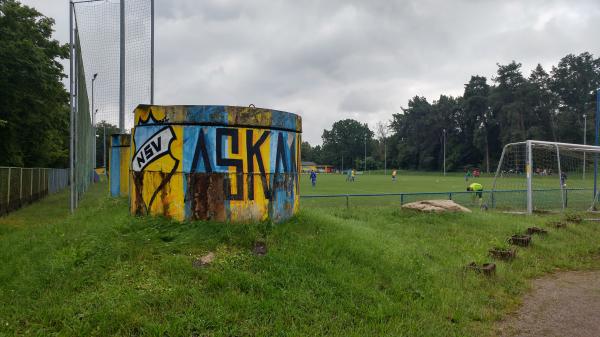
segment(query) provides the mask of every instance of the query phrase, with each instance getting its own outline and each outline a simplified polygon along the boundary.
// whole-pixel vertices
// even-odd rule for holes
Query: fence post
[[[447,195],[449,196],[449,200],[452,200],[452,193],[451,192]]]
[[[346,194],[346,205],[348,209],[349,207],[349,196],[350,195]]]
[[[30,171],[30,200],[28,201],[32,202],[33,200],[33,168],[31,168]]]
[[[11,169],[9,166],[8,170],[8,174],[7,191],[7,209],[10,209],[10,203],[11,179]]]
[[[23,169],[21,166],[20,171],[20,180],[19,197],[19,202],[21,206],[23,203],[22,193],[23,181]]]
[[[404,201],[404,194],[401,194],[400,197],[401,207],[403,205]]]

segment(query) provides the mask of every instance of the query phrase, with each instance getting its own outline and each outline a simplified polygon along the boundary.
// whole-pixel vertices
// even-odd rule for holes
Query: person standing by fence
[[[312,187],[316,187],[317,175],[315,171],[311,169],[310,176]]]
[[[479,183],[472,183],[467,187],[467,191],[474,192],[475,192],[472,199],[473,199],[474,202],[477,198],[480,206],[483,204],[482,203],[483,189],[483,185]]]

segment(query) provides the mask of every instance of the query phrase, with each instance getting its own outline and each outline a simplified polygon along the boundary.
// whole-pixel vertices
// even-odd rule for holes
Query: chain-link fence
[[[526,209],[526,198],[527,190],[518,189],[512,190],[481,191],[481,205],[478,192],[457,191],[453,192],[418,192],[396,193],[364,194],[340,194],[318,195],[301,195],[301,206],[312,208],[343,207],[369,207],[400,206],[407,203],[425,200],[438,199],[448,199],[470,208],[478,208],[483,205],[490,209],[502,211],[522,211]],[[582,211],[589,209],[589,198],[593,193],[592,189],[576,188],[564,189],[565,197],[565,209]],[[541,211],[560,211],[562,208],[560,203],[554,203],[546,202],[547,199],[559,200],[556,195],[561,193],[561,189],[535,189],[537,202],[546,206],[537,209]]]
[[[55,193],[67,188],[68,184],[69,173],[68,169],[36,168],[4,167],[0,167],[0,215],[4,215],[25,205],[40,199],[49,194]]]

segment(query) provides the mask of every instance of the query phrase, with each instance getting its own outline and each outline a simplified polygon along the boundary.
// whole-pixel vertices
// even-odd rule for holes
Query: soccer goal
[[[596,203],[597,172],[595,163],[600,159],[600,146],[595,146],[543,141],[530,140],[522,142],[506,144],[501,155],[487,203],[491,208],[529,213],[540,211],[586,210],[595,209]]]

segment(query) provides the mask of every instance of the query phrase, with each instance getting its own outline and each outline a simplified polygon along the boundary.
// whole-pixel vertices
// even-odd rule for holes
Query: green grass
[[[322,174],[318,175],[316,187],[311,186],[309,177],[305,174],[301,176],[301,195],[359,194],[441,192],[465,192],[467,186],[473,182],[482,183],[485,192],[484,200],[491,205],[489,194],[493,186],[494,175],[484,175],[478,178],[470,178],[467,183],[461,173],[449,173],[446,177],[439,173],[432,173],[400,172],[396,182],[392,181],[391,176],[377,175],[357,175],[355,182],[346,182],[346,175],[334,174]],[[497,193],[495,206],[500,209],[522,211],[526,211],[526,180],[525,176],[499,178],[497,184],[497,190],[524,191],[520,192]],[[560,210],[562,206],[562,199],[558,175],[541,177],[534,175],[533,188],[537,190],[534,194],[534,208],[541,210]],[[587,190],[570,190],[566,195],[567,205],[570,209],[579,210],[587,210],[592,204],[592,195],[593,177],[589,174],[586,180],[582,180],[580,176],[571,175],[568,180],[568,188],[573,189],[585,188]],[[391,206],[400,204],[400,198],[396,196],[382,196],[378,197],[350,197],[349,202],[350,206]],[[331,198],[305,199],[304,204],[308,207],[342,207],[346,205],[346,199],[342,197]],[[446,193],[434,195],[419,194],[405,195],[403,202],[410,202],[427,199],[446,199],[451,196]],[[478,207],[478,203],[474,200],[472,195],[464,193],[452,193],[452,199],[459,203],[469,207]]]
[[[528,279],[559,269],[588,269],[600,267],[600,227],[595,222],[572,225],[562,230],[550,229],[548,237],[535,237],[532,247],[519,250],[517,259],[511,263],[498,262],[497,276],[490,278],[464,271],[463,267],[471,261],[486,262],[488,249],[530,225],[543,226],[556,217],[514,216],[490,212],[484,213],[432,215],[403,211],[396,207],[350,208],[304,208],[298,216],[284,224],[224,224],[201,222],[178,223],[164,218],[132,217],[127,214],[127,199],[112,199],[106,196],[106,184],[91,187],[75,216],[68,216],[66,193],[55,195],[0,219],[0,335],[51,336],[415,336],[493,336],[492,324],[519,303],[520,297],[528,288]],[[192,260],[211,251],[216,252],[216,260],[209,268],[195,269]],[[251,249],[255,240],[266,240],[270,252],[264,257],[253,256]],[[436,177],[420,177],[404,181],[397,184],[416,189],[419,183]],[[386,179],[381,176],[381,183],[353,188],[385,192]],[[461,182],[448,180],[448,187]],[[328,179],[321,175],[319,185]],[[318,186],[333,191],[335,187]],[[303,192],[311,188],[303,184]]]
[[[320,194],[331,194],[392,193],[415,192],[432,192],[465,191],[467,186],[473,182],[478,182],[484,185],[484,188],[491,189],[493,181],[493,177],[489,177],[471,178],[467,183],[463,175],[453,173],[444,177],[442,174],[417,174],[410,172],[400,172],[396,182],[392,182],[391,175],[386,176],[382,175],[357,175],[354,182],[346,182],[346,176],[338,174],[319,174],[317,178],[317,184],[314,188],[311,186],[309,177],[305,174],[301,175],[301,191],[303,195]]]

